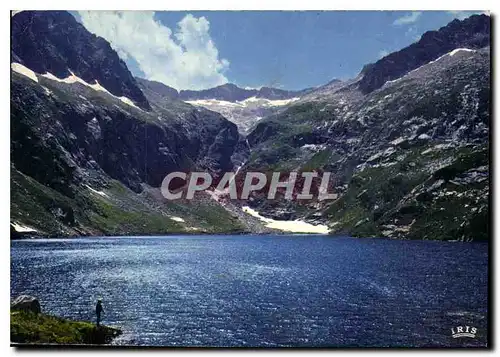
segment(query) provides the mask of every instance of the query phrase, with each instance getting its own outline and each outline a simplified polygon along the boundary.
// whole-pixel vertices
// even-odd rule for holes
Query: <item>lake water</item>
[[[120,326],[125,333],[113,343],[128,345],[196,346],[322,347],[341,346],[485,346],[487,337],[488,245],[483,243],[455,243],[428,241],[406,241],[319,236],[175,236],[171,237],[97,238],[34,240],[11,241],[11,299],[23,293],[38,296],[45,312],[73,319],[94,320],[95,302],[99,296],[103,298],[104,313],[103,324]],[[451,338],[451,327],[472,325],[478,329],[477,338]]]

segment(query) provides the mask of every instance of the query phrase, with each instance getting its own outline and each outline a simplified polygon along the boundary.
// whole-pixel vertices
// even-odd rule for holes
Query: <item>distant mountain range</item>
[[[242,101],[251,97],[273,100],[280,100],[298,97],[313,90],[312,88],[303,89],[298,91],[284,90],[276,88],[264,87],[257,89],[244,89],[230,83],[209,89],[197,91],[185,90],[181,90],[178,97],[183,100],[215,99],[233,102],[238,101]]]
[[[136,80],[146,86],[146,81],[148,86],[154,86],[162,92],[166,96],[173,99],[178,99],[186,101],[190,101],[208,99],[213,99],[231,102],[242,101],[252,97],[274,100],[281,100],[297,97],[310,92],[314,89],[310,88],[296,91],[286,90],[268,87],[263,87],[259,89],[247,89],[239,87],[235,84],[229,83],[212,88],[203,90],[185,90],[177,91],[176,89],[155,81],[148,80],[141,78],[136,78]]]
[[[196,91],[192,90],[183,90],[179,91],[162,83],[141,78],[135,78],[144,93],[168,100],[181,100],[190,104],[217,112],[223,115],[237,125],[239,130],[243,134],[248,133],[259,120],[278,111],[296,101],[302,96],[314,91],[314,88],[308,88],[303,90],[295,91],[284,90],[275,88],[265,87],[258,89],[245,89],[229,83],[209,89]]]

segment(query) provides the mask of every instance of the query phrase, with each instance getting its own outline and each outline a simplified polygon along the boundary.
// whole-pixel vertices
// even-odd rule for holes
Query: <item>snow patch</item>
[[[302,146],[301,145],[301,149],[310,150],[316,152],[317,152],[326,148],[326,145],[322,144],[306,144]]]
[[[358,122],[363,126],[366,126],[366,124],[364,120],[364,118],[358,118],[357,121]]]
[[[28,226],[23,225],[15,222],[11,222],[11,224],[17,232],[37,232],[36,230]]]
[[[109,194],[108,196],[105,192],[96,190],[89,186],[90,185],[85,185],[88,189],[92,191],[92,192],[104,197],[108,197],[109,199]]]
[[[408,74],[412,72],[416,71],[421,68],[428,65],[436,62],[446,57],[447,56],[452,56],[461,51],[471,52],[475,52],[475,50],[464,48],[457,48],[441,56],[436,59],[425,64],[409,72]]]
[[[185,220],[183,218],[175,216],[169,216],[169,218],[177,222],[185,222]]]
[[[229,186],[222,190],[223,191],[215,189],[213,190],[206,190],[205,192],[214,200],[224,206],[223,198],[225,198],[228,194],[229,196]],[[234,181],[234,176],[233,179]]]
[[[410,71],[401,77],[394,80],[390,80],[385,82],[383,86],[394,83],[400,80],[414,72],[415,72],[424,67],[439,61],[444,58],[448,56],[453,56],[459,52],[476,52],[476,50],[465,48],[457,48],[425,64]]]
[[[446,149],[451,147],[451,145],[449,144],[439,144],[432,147],[431,147],[421,152],[422,155],[425,155],[435,151],[438,151]]]
[[[257,218],[266,223],[266,227],[279,230],[297,233],[311,233],[328,234],[331,230],[325,225],[314,225],[300,220],[288,221],[284,221],[276,220],[268,218],[262,216],[255,210],[247,206],[243,206],[242,208],[244,212],[249,214]]]
[[[299,100],[299,97],[281,100],[272,100],[264,98],[258,98],[254,96],[246,99],[242,101],[238,101],[232,102],[223,100],[213,99],[209,99],[189,100],[184,102],[197,106],[212,106],[216,105],[225,107],[238,108],[243,108],[257,106],[284,106],[292,102]]]
[[[292,98],[280,100],[272,100],[264,98],[250,97],[241,102],[245,104],[255,102],[263,104],[269,106],[284,106],[289,104],[300,99],[299,97]]]
[[[396,149],[394,149],[394,147],[390,147],[386,149],[383,153],[384,156],[386,157],[392,155],[395,151],[396,153]]]
[[[35,72],[21,64],[14,62],[12,63],[11,64],[11,69],[16,72],[29,78],[34,81],[38,83],[38,79]]]
[[[53,94],[52,91],[51,91],[47,88],[44,86],[41,87],[44,89],[45,94],[49,96]]]
[[[460,51],[471,52],[475,52],[475,50],[466,48],[458,48],[448,53],[448,55],[452,56]]]
[[[389,80],[384,83],[384,86],[386,86],[386,85],[395,83],[401,80],[404,77],[399,77],[401,78],[398,78],[394,80]]]
[[[118,99],[125,103],[126,104],[127,104],[136,108],[139,109],[133,102],[133,101],[128,98],[124,96],[120,96],[122,97],[118,97]]]
[[[366,162],[370,162],[375,160],[381,157],[383,153],[382,152],[378,152],[380,153],[377,153],[369,157],[366,161]]]
[[[186,103],[197,106],[211,106],[216,105],[228,107],[241,107],[241,105],[237,102],[231,102],[222,100],[212,99],[201,99],[199,100],[193,100],[185,101],[185,104]]]
[[[80,83],[97,91],[104,92],[113,97],[120,100],[120,101],[137,109],[142,110],[134,104],[132,100],[124,96],[118,97],[110,93],[107,89],[100,85],[96,79],[96,83],[92,84],[89,83],[77,76],[70,70],[71,75],[66,78],[61,79],[48,72],[41,75],[44,77],[56,81],[68,84]]]
[[[405,141],[406,140],[408,139],[403,137],[398,137],[400,138],[395,139],[390,142],[390,144],[394,145],[398,145]]]

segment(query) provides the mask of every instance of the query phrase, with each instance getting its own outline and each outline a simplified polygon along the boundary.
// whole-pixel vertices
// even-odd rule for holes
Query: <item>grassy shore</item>
[[[23,344],[103,344],[110,343],[112,339],[120,335],[122,330],[105,326],[96,327],[93,323],[81,321],[73,321],[44,314],[36,314],[31,312],[15,311],[11,311],[11,342]]]

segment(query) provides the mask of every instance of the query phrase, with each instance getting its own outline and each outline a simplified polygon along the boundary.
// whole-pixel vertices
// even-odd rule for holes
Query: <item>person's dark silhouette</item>
[[[100,324],[101,318],[101,313],[104,311],[102,305],[102,300],[100,297],[97,302],[96,308],[97,322],[97,326],[101,325]]]

